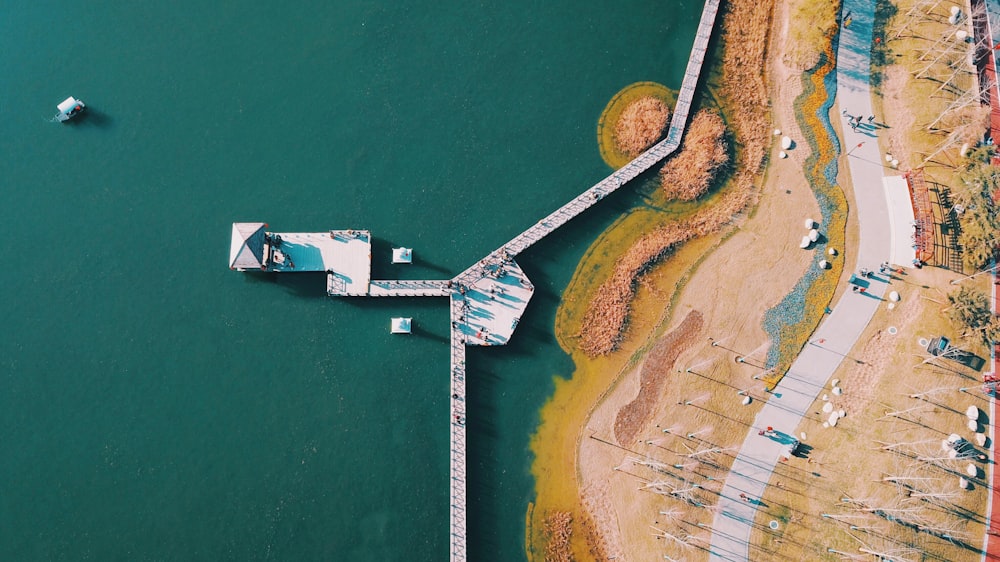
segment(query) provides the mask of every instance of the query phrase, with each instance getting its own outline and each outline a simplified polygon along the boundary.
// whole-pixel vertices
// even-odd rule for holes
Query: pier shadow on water
[[[413,324],[411,335],[417,337],[424,338],[446,344],[450,342],[450,338],[434,332],[424,327],[420,324]]]
[[[503,547],[502,535],[498,530],[503,527],[503,505],[506,500],[503,491],[505,482],[503,465],[495,460],[500,453],[501,439],[496,422],[498,418],[500,401],[499,388],[501,382],[499,374],[479,367],[484,362],[478,350],[470,349],[467,363],[470,367],[466,374],[468,411],[466,427],[467,459],[467,531],[469,560],[488,560]]]
[[[242,276],[247,284],[270,284],[280,286],[288,293],[297,297],[314,299],[327,297],[326,286],[326,274],[322,272],[285,273],[267,272],[246,272]]]

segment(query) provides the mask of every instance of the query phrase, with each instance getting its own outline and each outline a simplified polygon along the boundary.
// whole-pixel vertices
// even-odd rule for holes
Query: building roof
[[[264,248],[266,223],[259,222],[257,223],[233,223],[230,256],[230,269],[261,269],[264,264]]]

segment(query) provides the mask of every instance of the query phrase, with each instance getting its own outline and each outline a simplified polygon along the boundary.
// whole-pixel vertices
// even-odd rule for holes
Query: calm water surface
[[[367,227],[376,236],[376,277],[444,278],[455,274],[608,173],[595,143],[595,122],[608,99],[626,84],[647,79],[678,87],[701,5],[644,1],[600,2],[411,3],[299,2],[292,8],[264,2],[146,2],[91,5],[56,0],[8,4],[0,21],[0,181],[4,195],[0,366],[0,560],[445,560],[448,546],[448,322],[445,301],[438,299],[328,300],[322,275],[252,276],[227,270],[230,222],[262,220],[281,232]],[[551,325],[560,294],[585,248],[637,195],[626,190],[521,257],[538,291],[510,347],[470,353],[470,560],[523,560],[524,511],[533,494],[528,441],[555,375],[567,375],[573,367],[554,341]],[[49,123],[57,103],[70,94],[84,99],[90,110],[70,124]],[[413,316],[419,331],[413,338],[389,337],[387,320],[394,315]],[[387,264],[393,244],[413,246],[418,264],[406,269]]]

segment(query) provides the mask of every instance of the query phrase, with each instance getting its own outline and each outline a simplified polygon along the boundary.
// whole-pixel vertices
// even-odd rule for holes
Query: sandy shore
[[[576,426],[576,469],[579,498],[591,526],[590,533],[599,537],[600,555],[622,560],[646,560],[661,555],[655,531],[658,509],[662,509],[662,497],[651,491],[629,473],[630,464],[638,457],[644,443],[669,426],[683,425],[685,430],[695,430],[703,421],[681,405],[692,398],[691,375],[679,371],[706,361],[714,364],[712,377],[761,396],[761,385],[751,377],[761,371],[748,364],[725,363],[709,340],[724,341],[727,347],[740,350],[760,350],[760,359],[769,340],[760,325],[764,312],[788,293],[810,263],[811,255],[798,248],[803,218],[818,216],[818,206],[800,169],[808,153],[804,142],[786,160],[776,159],[777,146],[772,147],[772,160],[761,188],[759,202],[752,215],[736,227],[716,237],[715,249],[702,259],[674,299],[673,308],[665,311],[673,286],[658,286],[655,272],[648,281],[651,287],[640,295],[634,309],[658,308],[660,317],[668,315],[667,330],[634,365],[609,372],[617,366],[611,360],[601,375],[607,388],[585,416],[582,426]],[[774,109],[774,125],[793,138],[800,138],[791,104],[800,91],[800,73],[783,67],[781,47],[788,8],[779,2],[773,23],[768,86]],[[688,269],[698,258],[682,250],[659,266],[658,270]],[[742,396],[732,391],[725,398],[733,409],[751,417],[756,411],[756,404],[741,406]],[[648,320],[632,324],[631,339],[648,338],[655,323]],[[736,445],[744,436],[738,432],[728,437]],[[721,389],[708,383],[709,392]]]
[[[766,175],[759,177],[759,197],[751,213],[716,233],[690,240],[640,281],[623,347],[611,354],[591,360],[561,339],[576,361],[577,371],[571,381],[559,381],[552,401],[542,410],[543,422],[531,446],[538,457],[533,467],[538,487],[535,526],[548,514],[572,513],[570,540],[563,543],[564,559],[660,560],[667,542],[681,539],[689,545],[706,541],[714,514],[713,483],[725,479],[732,453],[742,444],[751,422],[768,396],[759,379],[769,341],[761,326],[764,313],[786,296],[810,265],[812,253],[798,249],[805,217],[819,217],[819,207],[802,171],[809,149],[797,125],[793,104],[802,91],[802,69],[786,68],[784,47],[790,26],[789,1],[775,0],[765,72],[773,127],[797,141],[786,159],[777,159],[777,138],[773,138]],[[886,372],[903,372],[915,351],[890,334],[903,333],[910,340],[951,329],[933,304],[945,299],[950,272],[927,269],[901,281],[903,290],[923,289],[926,294],[907,295],[897,311],[879,318],[893,323],[893,332],[874,325],[851,353],[861,359],[842,368],[836,375],[852,389],[849,406],[857,432],[871,430],[875,402],[878,385],[887,386]],[[886,120],[893,124],[880,139],[883,149],[899,156],[904,168],[913,164],[912,109],[905,67],[888,66],[882,93]],[[853,447],[848,431],[840,429],[831,442],[812,441],[826,446],[808,461],[833,467],[836,447]],[[816,525],[801,520],[821,508],[812,506],[791,518],[789,536],[807,542]],[[856,213],[849,213],[843,249],[857,247]],[[779,495],[774,505],[787,506],[790,484],[779,479],[768,493]],[[845,466],[836,494],[852,486],[861,467]],[[842,155],[840,185],[849,199],[853,196]],[[854,257],[849,250],[842,256],[846,272],[855,269]],[[702,486],[686,490],[685,470]],[[796,501],[823,494],[810,490],[797,492]],[[704,551],[687,549],[687,559],[705,559]],[[935,385],[940,375],[932,373],[920,385]],[[811,435],[824,435],[820,426],[802,427]],[[962,500],[976,512],[977,495]],[[967,397],[947,406],[960,412]],[[834,495],[822,509],[837,505],[840,495]],[[529,545],[538,540],[538,534],[528,536]],[[695,456],[708,462],[688,462]],[[563,304],[580,308],[580,301]],[[775,539],[769,535],[754,544]]]

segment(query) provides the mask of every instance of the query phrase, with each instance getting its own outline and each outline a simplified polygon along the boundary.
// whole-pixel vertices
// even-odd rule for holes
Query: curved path
[[[751,427],[735,460],[721,492],[710,544],[710,561],[740,561],[763,558],[761,553],[750,554],[750,538],[755,516],[756,505],[740,499],[741,492],[752,498],[761,497],[784,450],[783,444],[757,433],[768,426],[789,434],[793,432],[830,377],[850,351],[877,309],[886,290],[888,279],[876,277],[865,294],[846,292],[816,331],[813,340],[804,348]],[[842,121],[850,175],[854,187],[855,199],[853,211],[857,213],[860,226],[858,266],[874,270],[890,256],[889,216],[883,188],[883,166],[875,131],[865,120],[872,112],[869,84],[870,50],[873,34],[874,4],[860,0],[844,0],[842,14],[852,13],[850,26],[842,28],[837,55],[837,105],[849,114],[864,116],[863,125],[852,131],[842,113],[833,117]]]

